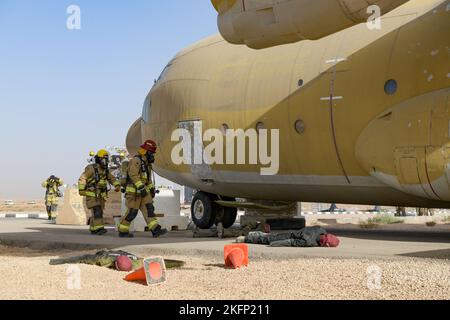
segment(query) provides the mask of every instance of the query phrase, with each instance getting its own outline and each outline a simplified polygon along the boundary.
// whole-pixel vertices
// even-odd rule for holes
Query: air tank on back
[[[245,44],[252,49],[259,49],[306,40],[316,40],[360,23],[366,22],[370,17],[379,13],[384,14],[389,12],[408,1],[409,0],[276,0],[212,0],[213,5],[219,13],[218,22],[219,29],[223,37],[232,44]],[[378,7],[370,7],[374,4]]]

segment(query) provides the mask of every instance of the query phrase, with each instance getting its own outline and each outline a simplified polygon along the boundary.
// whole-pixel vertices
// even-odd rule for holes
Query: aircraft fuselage
[[[384,16],[381,30],[369,30],[362,24],[314,41],[306,41],[260,50],[229,44],[220,35],[211,37],[179,53],[170,63],[150,92],[144,106],[144,115],[131,127],[127,140],[128,149],[133,153],[144,139],[154,139],[160,144],[155,169],[158,174],[177,183],[222,196],[264,200],[324,202],[443,208],[450,208],[450,1],[423,0],[410,2]],[[279,129],[279,169],[277,175],[261,175],[261,166],[252,164],[177,165],[173,162],[172,151],[178,142],[171,139],[174,130],[190,124],[200,124],[203,131],[210,129],[251,129],[256,128]]]

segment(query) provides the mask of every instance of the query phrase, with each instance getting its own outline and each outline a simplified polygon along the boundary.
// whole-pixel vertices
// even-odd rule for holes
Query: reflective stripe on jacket
[[[78,187],[80,192],[84,192],[84,195],[88,197],[93,197],[102,198],[106,199],[108,194],[108,183],[116,187],[120,186],[120,182],[108,171],[103,169],[97,164],[96,164],[86,166],[84,173],[80,177],[78,183]]]
[[[154,187],[151,177],[152,169],[151,164],[148,164],[146,160],[142,157],[137,156],[132,159],[129,164],[128,169],[129,184],[127,185],[126,192],[130,194],[136,194],[143,186],[149,193]]]

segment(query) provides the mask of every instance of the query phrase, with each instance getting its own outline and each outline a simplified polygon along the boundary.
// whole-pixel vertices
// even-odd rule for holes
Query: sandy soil
[[[46,210],[44,201],[37,201],[36,204],[29,204],[25,201],[22,202],[18,201],[20,202],[15,202],[15,204],[11,206],[7,206],[3,204],[3,202],[0,203],[0,212],[45,212]]]
[[[307,259],[284,261],[264,261],[252,262],[250,266],[241,270],[225,270],[221,262],[199,257],[171,256],[166,258],[180,259],[188,262],[183,269],[168,271],[168,281],[164,284],[151,288],[138,284],[128,283],[121,279],[127,274],[92,266],[79,265],[81,289],[70,290],[67,283],[77,274],[67,266],[49,266],[49,259],[69,252],[49,253],[0,247],[0,299],[134,299],[289,299],[450,299],[450,261],[442,260],[422,260],[406,258],[393,261],[350,259],[346,260],[328,259]],[[381,289],[370,290],[367,284],[373,277],[368,276],[368,267],[379,267],[382,273]]]

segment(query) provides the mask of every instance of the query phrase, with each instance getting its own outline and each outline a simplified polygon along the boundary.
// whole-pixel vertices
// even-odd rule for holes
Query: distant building
[[[4,203],[4,205],[8,206],[12,206],[16,204],[15,203],[13,200],[5,200]]]

